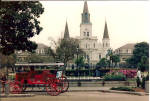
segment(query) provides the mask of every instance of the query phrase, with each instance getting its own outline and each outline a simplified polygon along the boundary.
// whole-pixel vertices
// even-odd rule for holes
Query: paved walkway
[[[114,93],[128,94],[134,95],[138,95],[141,96],[145,95],[149,95],[149,93],[143,92],[137,92],[125,91],[111,90],[109,89],[112,87],[71,87],[67,90],[70,92],[92,92],[97,91],[101,92]]]
[[[38,95],[31,97],[6,97],[1,99],[1,101],[148,101],[149,96],[141,96],[133,95],[125,94],[111,93],[95,92],[65,92],[67,93],[63,93],[57,96]]]
[[[111,87],[71,87],[67,90],[72,91],[97,91],[106,90],[110,90]]]
[[[99,92],[112,93],[127,94],[133,95],[137,95],[141,96],[150,95],[148,93],[142,92],[137,92],[123,91],[110,90],[111,87],[70,87],[68,90],[68,92]],[[25,97],[29,96],[27,97],[34,96],[37,94],[34,92],[28,92],[30,93],[20,94],[9,94],[8,96],[4,94],[1,94],[1,97],[6,97],[4,96],[9,97]],[[39,94],[44,93],[44,94],[47,92],[42,92]],[[37,92],[38,94],[38,91]]]

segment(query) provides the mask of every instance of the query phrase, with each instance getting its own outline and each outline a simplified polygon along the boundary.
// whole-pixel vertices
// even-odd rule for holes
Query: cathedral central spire
[[[86,24],[90,23],[90,14],[88,10],[88,5],[86,0],[84,3],[84,6],[82,16],[82,24]]]
[[[86,2],[85,0],[84,5],[83,13],[89,13],[88,9],[87,0]]]

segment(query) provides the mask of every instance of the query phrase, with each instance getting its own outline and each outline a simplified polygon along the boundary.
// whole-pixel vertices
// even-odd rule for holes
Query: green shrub
[[[124,91],[134,91],[132,88],[128,87],[112,87],[111,90],[115,90]]]
[[[145,83],[146,79],[147,78],[143,77],[141,85],[142,88],[145,89]]]
[[[126,79],[125,75],[124,75],[120,73],[118,74],[107,74],[104,76],[104,80],[107,81],[125,81]]]

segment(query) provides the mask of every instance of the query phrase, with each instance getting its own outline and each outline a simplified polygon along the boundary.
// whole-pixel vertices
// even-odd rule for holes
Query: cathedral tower
[[[82,20],[80,26],[80,36],[83,37],[91,37],[92,35],[92,25],[90,21],[90,14],[88,10],[87,0],[86,2],[85,0],[84,5],[82,16]]]
[[[104,50],[108,50],[110,47],[110,41],[108,32],[107,23],[108,22],[105,22],[105,26],[104,31],[102,42],[103,44],[103,48]]]
[[[64,39],[69,39],[70,38],[69,33],[67,21],[66,22],[66,23],[64,35]]]

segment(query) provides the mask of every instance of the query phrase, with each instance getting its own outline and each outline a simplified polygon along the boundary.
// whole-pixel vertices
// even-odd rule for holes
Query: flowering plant
[[[127,77],[125,78],[134,78],[136,75],[137,71],[134,69],[122,69],[118,70],[111,70],[110,73],[121,73]]]

